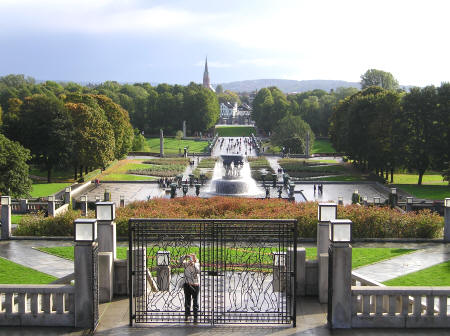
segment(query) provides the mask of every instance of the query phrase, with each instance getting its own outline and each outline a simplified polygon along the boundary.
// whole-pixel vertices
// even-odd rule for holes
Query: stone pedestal
[[[296,283],[294,284],[296,287],[296,296],[304,296],[306,288],[306,253],[305,248],[297,248],[297,257],[296,261],[297,265],[296,270]],[[293,249],[289,248],[288,251],[288,255],[289,255],[288,259],[291,264],[291,269],[294,270],[294,253]]]
[[[319,258],[320,254],[324,253],[328,253],[329,245],[330,244],[329,237],[329,222],[318,222],[317,229],[317,260],[319,260]]]
[[[444,241],[446,242],[450,242],[450,207],[444,207]]]
[[[95,287],[93,277],[94,257],[93,253],[97,243],[81,243],[77,242],[75,246],[74,253],[75,291],[74,299],[75,301],[75,327],[80,328],[92,328],[96,322],[94,318],[94,310],[95,306],[99,302],[95,302],[94,291],[96,288],[98,291],[98,285]]]
[[[113,289],[114,269],[113,256],[111,252],[99,252],[98,256],[99,260],[98,259],[99,277],[99,302],[103,303],[112,301],[113,295]]]
[[[329,258],[331,274],[329,273],[330,278],[329,279],[329,314],[332,314],[328,317],[331,328],[351,328],[351,277],[352,247],[347,243],[332,243],[334,244],[329,248],[332,249],[332,253]]]
[[[131,252],[127,249],[127,258],[129,264],[131,257],[132,269],[134,271],[133,280],[133,296],[142,296],[146,287],[145,285],[147,268],[146,257],[146,250],[145,246],[140,248],[134,248]],[[128,288],[130,288],[130,284],[128,280]],[[127,268],[129,271],[129,265],[128,263]],[[129,273],[128,278],[129,280]]]
[[[88,212],[88,202],[86,201],[81,201],[81,206],[82,216],[87,216]]]
[[[1,224],[2,222],[1,231],[1,238],[2,240],[6,240],[10,239],[11,235],[11,205],[1,205]]]
[[[273,269],[273,292],[284,292],[286,289],[286,267],[284,266],[274,266]]]
[[[64,204],[70,204],[71,198],[71,187],[68,187],[64,194]]]
[[[20,202],[20,213],[24,214],[28,212],[28,200],[26,199],[21,199]]]
[[[319,302],[322,303],[327,303],[328,301],[328,279],[329,265],[328,261],[329,257],[328,253],[322,253],[319,255],[318,264],[318,284]]]
[[[168,291],[170,290],[171,272],[170,266],[158,266],[157,273],[157,284],[159,291]]]
[[[55,201],[48,201],[48,215],[49,217],[53,217],[55,216],[56,206]]]
[[[116,226],[115,222],[107,221],[98,221],[98,238],[99,252],[111,252],[113,256],[113,260],[116,259]]]

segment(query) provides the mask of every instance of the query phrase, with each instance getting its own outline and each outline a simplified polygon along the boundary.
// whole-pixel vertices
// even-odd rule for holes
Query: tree
[[[5,137],[4,135],[0,134],[0,192],[4,195],[10,195],[14,197],[28,196],[31,189],[32,182],[29,178],[29,168],[26,162],[31,159],[30,151],[21,146],[18,142],[12,141]]]
[[[398,81],[395,79],[391,73],[380,70],[374,69],[368,69],[361,77],[361,84],[362,90],[370,86],[378,86],[388,90],[397,90],[399,87]]]
[[[195,132],[202,132],[208,130],[214,126],[219,118],[220,112],[218,101],[216,95],[210,90],[201,86],[190,84],[187,88],[184,97],[184,109],[186,114],[185,116],[190,125],[190,129]]]
[[[72,149],[72,145],[71,122],[67,111],[61,101],[53,96],[34,95],[26,98],[20,108],[20,120],[21,132],[15,140],[19,140],[23,145],[31,150],[33,160],[44,168],[47,172],[47,181],[51,183],[51,173],[54,168],[63,166],[68,163]]]
[[[224,92],[223,86],[220,84],[216,86],[215,90],[217,94],[220,94]]]
[[[299,116],[288,115],[281,119],[278,123],[272,135],[271,140],[275,145],[283,146],[292,153],[305,153],[306,145],[306,141],[308,132],[310,137],[309,146],[309,152],[311,153],[313,147],[314,141],[314,134],[311,129],[309,125]]]
[[[252,115],[258,127],[267,131],[273,131],[279,121],[285,117],[289,112],[291,108],[289,101],[287,99],[285,94],[275,87],[261,89],[257,94],[253,103],[253,110]]]

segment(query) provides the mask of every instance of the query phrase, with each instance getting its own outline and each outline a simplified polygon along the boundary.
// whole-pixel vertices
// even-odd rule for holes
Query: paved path
[[[431,248],[427,248],[422,250],[383,261],[370,265],[361,267],[354,270],[359,274],[370,279],[378,282],[382,282],[424,269],[443,262],[450,260],[450,244],[444,244],[446,245],[435,246]]]
[[[74,246],[72,241],[57,241],[35,240],[29,240],[25,241],[21,240],[11,240],[9,241],[0,241],[0,257],[4,258],[27,267],[52,275],[58,278],[62,277],[74,272],[73,262],[68,260],[64,259],[45,253],[38,251],[32,247]]]

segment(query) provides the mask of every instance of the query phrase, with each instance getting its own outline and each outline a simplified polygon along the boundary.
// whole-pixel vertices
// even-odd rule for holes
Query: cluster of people
[[[227,139],[226,148],[226,152],[230,154],[240,154],[244,152],[245,155],[249,155],[247,154],[252,151],[253,145],[251,139],[248,137],[244,137],[242,138],[229,138]],[[220,150],[224,146],[225,138],[221,138],[223,139],[220,142]]]
[[[166,178],[160,178],[158,181],[160,187],[162,188],[166,188],[170,186],[174,181],[174,179],[165,177]]]
[[[319,184],[318,186],[317,184],[317,190],[318,194],[322,194],[323,192],[323,184]],[[314,183],[314,195],[316,192],[316,186]]]

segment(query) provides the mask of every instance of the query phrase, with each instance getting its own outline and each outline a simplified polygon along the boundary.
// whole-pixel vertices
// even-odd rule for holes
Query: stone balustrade
[[[450,310],[447,304],[450,293],[450,287],[396,287],[364,286],[352,286],[351,290],[352,300],[351,324],[353,328],[445,328],[450,328]]]
[[[75,326],[75,321],[74,296],[75,290],[73,286],[69,285],[0,285],[0,325],[9,326]]]

